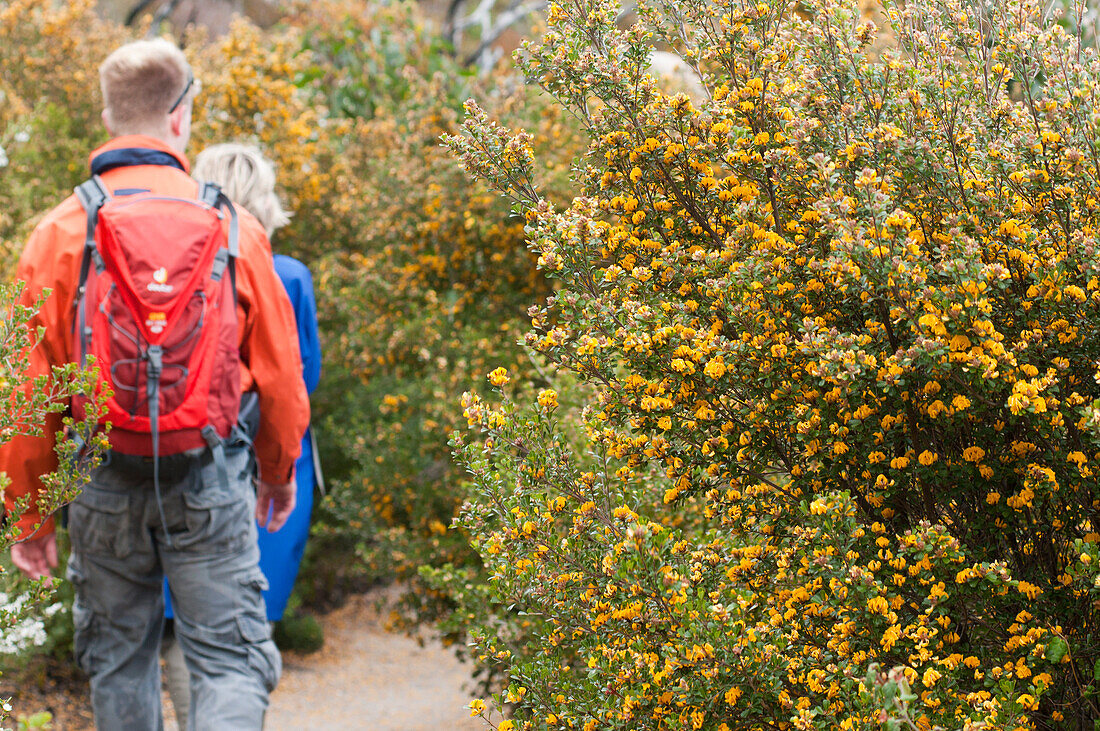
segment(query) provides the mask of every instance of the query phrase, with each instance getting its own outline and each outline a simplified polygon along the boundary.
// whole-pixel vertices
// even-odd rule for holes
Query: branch
[[[139,15],[151,4],[153,0],[140,0],[127,14],[123,24],[128,27],[133,25]]]
[[[477,62],[480,69],[484,72],[488,71],[485,55],[491,45],[496,42],[507,29],[520,20],[547,7],[547,0],[531,0],[527,3],[521,4],[516,0],[510,8],[499,16],[495,24],[491,24],[491,19],[487,10],[484,15],[477,18],[486,31],[477,49],[466,58],[465,63],[470,64]],[[488,6],[491,11],[492,0],[483,0],[477,11],[469,16],[470,22],[465,22],[459,27],[465,27],[474,23],[475,15],[480,14],[483,7]]]
[[[147,35],[148,39],[156,36],[157,30],[160,26],[172,13],[178,7],[180,0],[170,0],[158,9],[154,16]]]
[[[462,4],[463,0],[454,0],[449,11],[451,26],[450,40],[457,51],[460,44],[463,31],[467,28],[474,25],[481,25],[484,33],[491,25],[491,14],[495,0],[481,0],[475,10],[461,19],[455,19]]]

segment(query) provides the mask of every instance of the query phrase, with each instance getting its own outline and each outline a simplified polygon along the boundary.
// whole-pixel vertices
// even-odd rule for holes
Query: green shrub
[[[312,616],[294,613],[289,613],[283,619],[275,624],[273,637],[280,650],[289,650],[305,654],[315,652],[321,649],[324,643],[323,629],[317,619]]]
[[[316,601],[339,592],[337,574],[350,573],[359,580],[391,574],[412,575],[423,560],[468,562],[474,558],[461,537],[446,531],[460,499],[447,439],[454,425],[454,402],[470,379],[501,360],[518,368],[527,358],[515,344],[524,328],[524,308],[550,290],[525,248],[521,221],[512,218],[507,204],[483,186],[469,185],[459,165],[440,144],[439,134],[456,131],[462,101],[473,93],[525,126],[542,125],[547,144],[569,150],[569,125],[557,110],[529,100],[518,81],[502,76],[484,84],[444,53],[413,4],[381,5],[333,1],[297,5],[283,25],[266,32],[240,21],[226,36],[208,44],[198,33],[188,39],[188,54],[204,87],[195,105],[191,153],[225,140],[254,141],[276,162],[281,193],[296,216],[275,238],[275,250],[297,255],[313,268],[321,315],[325,374],[315,401],[315,421],[333,496],[318,507],[317,537],[310,547]],[[0,192],[0,235],[4,246],[2,270],[9,272],[36,217],[64,197],[86,174],[85,157],[104,137],[94,81],[99,60],[126,38],[126,31],[96,19],[91,1],[61,5],[48,0],[21,0],[3,5],[0,84],[0,143],[5,184]],[[566,153],[561,168],[550,180],[564,180]]]

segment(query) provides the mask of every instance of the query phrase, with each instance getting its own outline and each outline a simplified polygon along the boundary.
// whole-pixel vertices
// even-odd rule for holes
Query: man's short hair
[[[290,215],[283,207],[275,190],[276,178],[274,166],[256,146],[236,143],[223,143],[206,148],[196,157],[192,172],[195,177],[201,180],[218,184],[229,198],[250,212],[263,226],[270,237],[275,230],[289,223]]]
[[[186,89],[190,75],[190,67],[181,49],[165,39],[133,41],[115,50],[100,66],[100,81],[108,123],[114,134],[157,133],[166,125],[166,116],[173,104]]]

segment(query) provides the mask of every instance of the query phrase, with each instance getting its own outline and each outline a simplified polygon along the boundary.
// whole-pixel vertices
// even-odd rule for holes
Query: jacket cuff
[[[273,462],[264,461],[260,461],[259,467],[260,479],[266,482],[274,484],[284,484],[288,482],[292,479],[294,472],[295,460],[289,460],[281,459]]]
[[[26,511],[16,523],[19,532],[19,536],[17,540],[22,541],[35,537],[41,537],[55,532],[55,523],[52,516],[48,517],[43,522],[40,516],[36,511]]]

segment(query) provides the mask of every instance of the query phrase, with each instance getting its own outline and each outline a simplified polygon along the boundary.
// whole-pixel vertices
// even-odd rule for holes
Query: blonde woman
[[[321,479],[311,433],[308,429],[302,441],[302,452],[296,463],[297,504],[279,533],[259,531],[260,566],[270,586],[263,593],[268,620],[275,623],[282,618],[298,572],[308,534],[313,492]],[[251,213],[265,229],[269,238],[290,221],[290,215],[284,209],[275,190],[276,178],[274,165],[255,146],[229,143],[212,146],[202,151],[196,158],[192,173],[199,180],[218,184],[231,200]],[[316,309],[310,272],[302,263],[288,256],[275,254],[274,267],[288,295],[296,317],[304,380],[308,392],[312,393],[319,381],[321,364],[317,327]],[[169,689],[181,729],[186,727],[189,679],[180,654],[166,641]],[[165,614],[172,617],[172,607],[168,601]],[[242,405],[242,423],[248,409]]]

